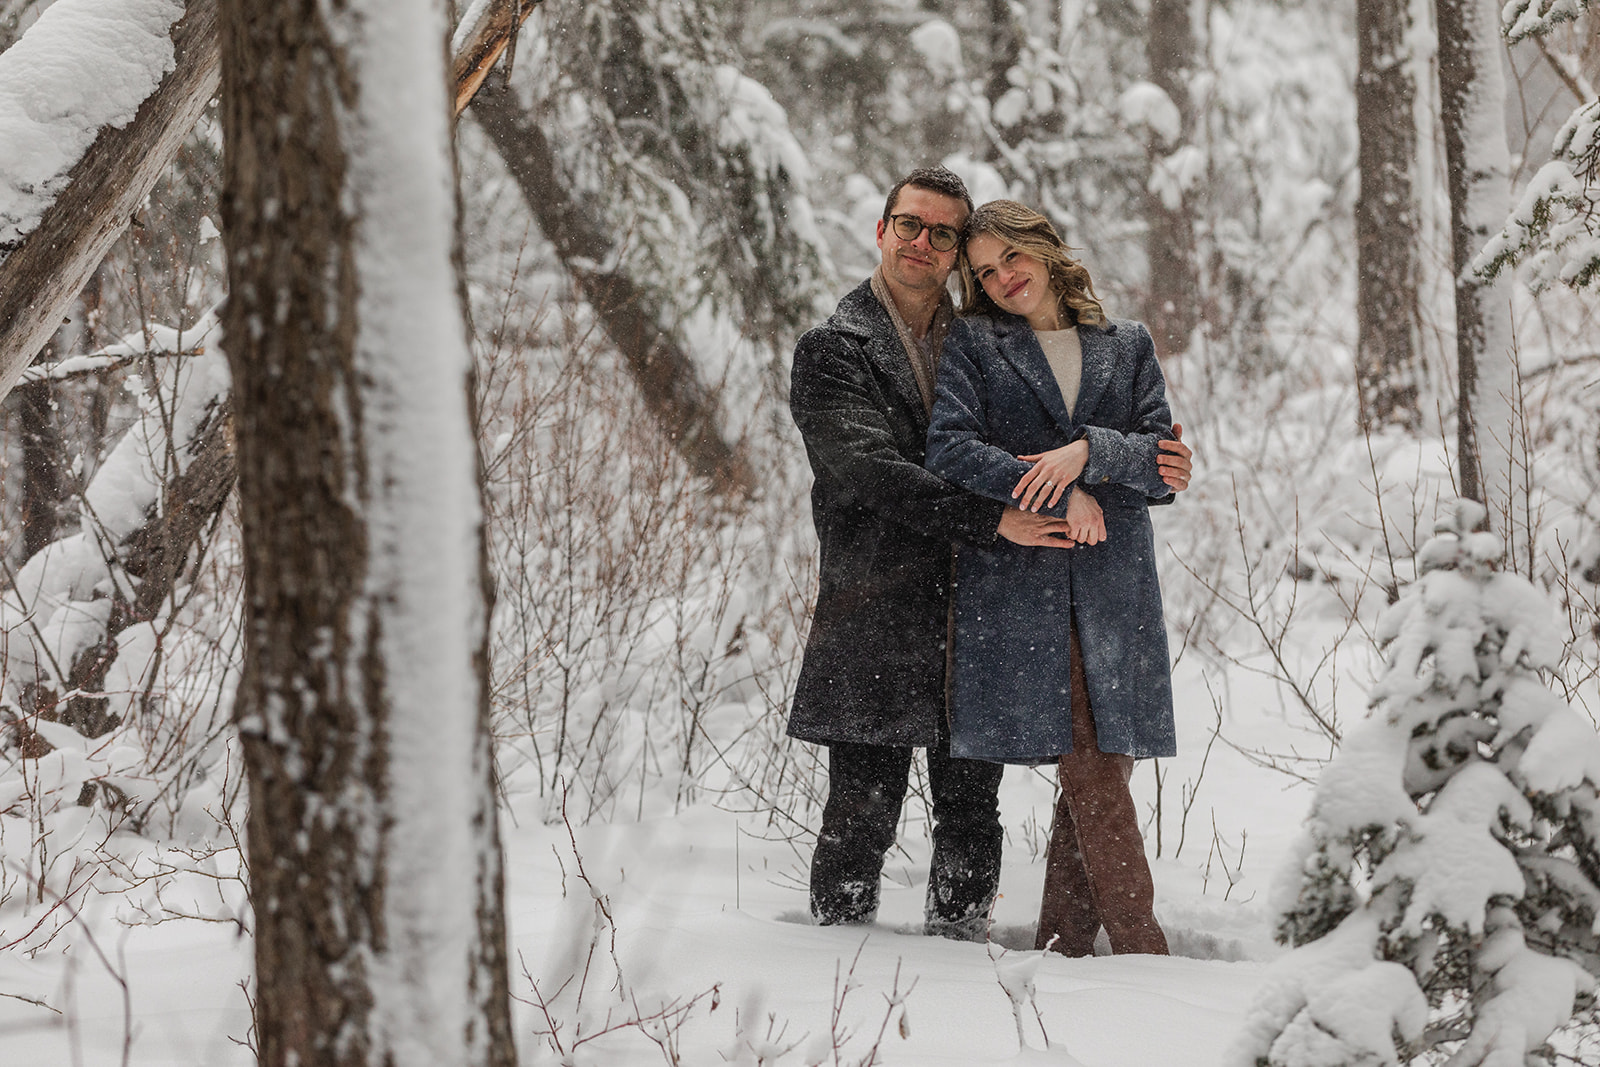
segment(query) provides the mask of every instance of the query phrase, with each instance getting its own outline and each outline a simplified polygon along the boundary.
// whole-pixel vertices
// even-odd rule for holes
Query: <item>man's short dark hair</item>
[[[883,221],[888,223],[901,189],[907,186],[919,188],[960,200],[970,215],[974,209],[974,204],[964,182],[957,174],[943,166],[917,168],[902,178],[890,191],[885,203]]]

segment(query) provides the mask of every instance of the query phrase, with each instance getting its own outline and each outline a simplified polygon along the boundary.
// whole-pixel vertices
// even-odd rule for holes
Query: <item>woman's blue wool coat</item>
[[[952,754],[1017,763],[1042,763],[1070,750],[1069,620],[1076,620],[1100,749],[1140,757],[1175,754],[1170,667],[1148,503],[1171,498],[1157,466],[1158,442],[1173,435],[1163,379],[1149,331],[1136,321],[1112,320],[1108,325],[1079,327],[1084,373],[1071,416],[1033,330],[1018,316],[960,319],[946,343],[928,440],[927,464],[936,474],[977,493],[1012,504],[1011,491],[1030,466],[1015,456],[1044,452],[1086,437],[1090,456],[1078,484],[1098,500],[1104,512],[1107,537],[1101,544],[1064,549],[1018,546],[1002,539],[987,547],[961,545],[958,554],[951,678]],[[1065,515],[1068,493],[1048,512]]]

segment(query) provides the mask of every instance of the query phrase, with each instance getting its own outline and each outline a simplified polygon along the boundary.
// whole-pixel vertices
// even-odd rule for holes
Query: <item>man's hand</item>
[[[998,528],[998,535],[1018,545],[1070,548],[1076,543],[1070,538],[1069,521],[1011,507],[1007,507],[1001,517]]]
[[[1181,442],[1182,424],[1173,423],[1173,440],[1163,440],[1157,443],[1162,452],[1157,457],[1159,469],[1164,482],[1176,492],[1182,491],[1188,487],[1192,473],[1192,450]]]

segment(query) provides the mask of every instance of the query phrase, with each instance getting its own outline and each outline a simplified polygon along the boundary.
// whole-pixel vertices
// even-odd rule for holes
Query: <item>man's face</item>
[[[900,238],[891,225],[880,219],[877,226],[877,244],[881,252],[883,271],[889,279],[905,289],[916,291],[938,290],[944,287],[957,258],[957,250],[937,251],[930,245],[930,233],[926,228],[911,242]],[[967,217],[966,205],[959,199],[926,189],[908,185],[900,190],[890,215],[915,216],[928,226],[942,225],[959,232]]]

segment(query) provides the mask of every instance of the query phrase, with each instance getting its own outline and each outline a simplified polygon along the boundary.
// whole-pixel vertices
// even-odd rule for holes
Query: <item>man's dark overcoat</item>
[[[1140,323],[1113,319],[1107,327],[1080,326],[1083,378],[1071,416],[1034,331],[1016,315],[960,319],[945,345],[929,441],[928,466],[948,480],[1003,502],[1031,465],[1016,459],[1088,438],[1090,458],[1078,482],[1103,508],[1107,540],[1066,550],[1020,546],[1007,542],[959,550],[951,692],[952,755],[1021,763],[1048,762],[1071,749],[1069,622],[1076,621],[1100,750],[1140,757],[1173,755],[1175,742],[1169,660],[1148,503],[1172,495],[1159,474],[1157,441],[1172,438],[1171,416],[1150,333]],[[1063,517],[1069,494],[1044,512]]]
[[[924,468],[928,416],[907,356],[887,312],[864,282],[842,299],[832,317],[800,338],[794,355],[790,402],[814,475],[811,507],[821,549],[818,596],[788,723],[789,735],[809,742],[854,742],[904,746],[934,746],[945,703],[944,687],[952,540],[993,545],[1004,505],[953,486]]]

